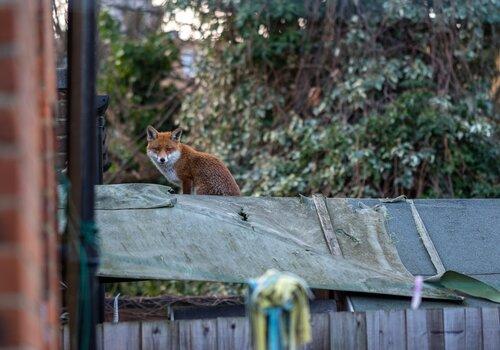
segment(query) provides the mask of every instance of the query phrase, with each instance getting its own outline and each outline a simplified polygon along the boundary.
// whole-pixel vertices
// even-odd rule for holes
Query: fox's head
[[[161,166],[172,165],[179,159],[181,154],[180,145],[180,138],[183,131],[179,128],[178,128],[171,132],[158,132],[153,126],[147,126],[147,139],[148,143],[147,148],[147,154],[155,164]]]

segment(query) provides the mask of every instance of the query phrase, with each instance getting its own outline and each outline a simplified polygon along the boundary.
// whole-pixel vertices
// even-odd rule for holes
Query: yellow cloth
[[[261,350],[268,349],[267,345],[268,327],[268,313],[269,309],[278,307],[283,309],[279,323],[280,325],[281,345],[291,350],[295,349],[299,346],[311,341],[311,330],[310,321],[309,298],[311,294],[307,285],[302,279],[291,274],[281,272],[274,270],[269,270],[259,278],[250,283],[254,286],[249,297],[249,306],[255,350]]]

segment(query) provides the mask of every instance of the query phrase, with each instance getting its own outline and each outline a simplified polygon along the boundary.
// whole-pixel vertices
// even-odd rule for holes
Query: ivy
[[[190,130],[190,141],[201,149],[218,154],[228,163],[246,195],[294,196],[319,192],[332,196],[383,197],[404,194],[414,197],[493,197],[500,195],[499,179],[500,169],[498,134],[498,117],[495,113],[491,95],[492,82],[496,73],[494,44],[496,39],[498,4],[487,1],[458,2],[432,7],[429,3],[405,1],[374,1],[367,5],[356,5],[342,1],[207,1],[202,3],[178,0],[174,5],[194,9],[204,21],[217,24],[219,34],[201,42],[198,64],[198,89],[185,98],[179,118],[181,124]]]

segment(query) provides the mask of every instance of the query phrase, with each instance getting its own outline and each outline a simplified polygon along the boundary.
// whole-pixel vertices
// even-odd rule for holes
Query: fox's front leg
[[[189,179],[187,180],[182,181],[182,193],[185,194],[191,194],[192,192],[192,180]]]

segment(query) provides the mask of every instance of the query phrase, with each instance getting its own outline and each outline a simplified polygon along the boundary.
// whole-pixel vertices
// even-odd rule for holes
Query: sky
[[[201,33],[193,29],[193,25],[197,26],[199,23],[195,15],[193,10],[188,9],[186,10],[179,10],[175,12],[175,17],[174,21],[168,21],[167,17],[161,28],[166,32],[173,31],[177,31],[179,34],[179,38],[183,40],[196,39],[201,39]],[[59,11],[59,17],[61,25],[65,26],[65,11]],[[152,5],[156,6],[160,6],[164,4],[166,0],[152,0]],[[56,0],[56,6],[60,7],[65,5],[66,1],[62,0]],[[119,3],[124,0],[115,0],[116,3]],[[136,3],[140,3],[140,0],[135,0]],[[106,2],[104,0],[104,5]]]

